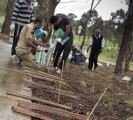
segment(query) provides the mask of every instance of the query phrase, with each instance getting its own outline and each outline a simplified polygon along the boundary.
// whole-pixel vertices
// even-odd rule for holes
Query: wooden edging
[[[38,75],[46,76],[50,76],[48,77],[53,78],[59,80],[60,80],[60,78],[56,76],[48,74],[48,73],[38,70],[33,69],[26,67],[24,67],[26,72],[31,73],[40,74]]]
[[[25,70],[25,73],[33,74],[36,75],[49,78],[57,80],[59,80],[59,78],[55,76],[51,76],[50,74],[46,74],[45,72],[42,73],[34,71],[29,70]]]
[[[29,73],[27,73],[25,74],[31,77],[36,78],[38,79],[47,81],[52,82],[60,82],[60,81],[52,78],[48,78],[46,75],[45,77],[33,74]],[[61,83],[65,85],[66,83],[65,82]]]
[[[55,120],[53,119],[48,117],[37,113],[32,112],[29,110],[22,108],[16,107],[12,107],[12,110],[15,112],[26,115],[32,117],[38,118],[44,120]]]
[[[40,99],[41,98],[32,97],[18,93],[10,91],[8,91],[7,94],[10,95],[23,98],[25,99],[32,100],[38,102],[40,102],[50,105],[57,107],[63,108],[68,110],[72,110],[72,108],[71,107],[59,104],[46,100]]]
[[[60,90],[57,90],[52,87],[45,85],[43,85],[38,83],[25,80],[24,81],[24,85],[31,88],[41,89],[52,93],[58,94],[58,91]],[[69,97],[75,99],[79,100],[76,96],[75,97],[73,93],[71,93],[61,90],[60,93],[61,91],[61,95]]]
[[[18,106],[19,106],[32,109],[35,110],[37,110],[50,113],[62,116],[69,118],[80,120],[86,120],[87,118],[87,116],[74,113],[63,110],[50,107],[46,106],[33,103],[31,103],[23,101],[18,101]]]
[[[10,95],[23,98],[26,99],[33,100],[39,102],[40,102],[51,105],[58,107],[64,108],[65,109],[72,110],[72,108],[68,106],[63,105],[52,102],[51,102],[47,100],[39,99],[41,98],[32,97],[21,94],[9,91],[8,90],[7,94]]]

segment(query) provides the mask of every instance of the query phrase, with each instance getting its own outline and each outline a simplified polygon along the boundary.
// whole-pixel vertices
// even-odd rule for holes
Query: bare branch
[[[67,3],[76,2],[78,0],[71,0],[73,1],[63,2],[59,2],[62,3]]]
[[[92,0],[91,9],[92,10],[94,2],[94,0]]]
[[[93,10],[98,6],[101,1],[101,0],[98,1],[98,2],[93,9]]]

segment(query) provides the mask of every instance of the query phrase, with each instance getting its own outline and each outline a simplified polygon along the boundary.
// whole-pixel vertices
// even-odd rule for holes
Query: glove
[[[46,36],[46,39],[48,35],[48,31],[43,31],[45,36]]]
[[[61,43],[62,39],[60,38],[56,38],[56,41],[60,43]]]
[[[15,24],[11,24],[10,26],[10,30],[13,31],[15,28]]]

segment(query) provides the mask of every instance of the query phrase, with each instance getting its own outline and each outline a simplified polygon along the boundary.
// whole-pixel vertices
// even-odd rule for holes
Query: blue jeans
[[[72,61],[70,62],[74,61],[74,63],[79,65],[81,61],[82,62],[85,62],[85,60],[84,56],[80,55],[76,55],[72,56],[72,57],[70,61]]]

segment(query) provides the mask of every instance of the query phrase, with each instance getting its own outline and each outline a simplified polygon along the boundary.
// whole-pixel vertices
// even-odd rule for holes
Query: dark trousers
[[[57,43],[54,53],[54,67],[57,67],[58,65],[58,61],[61,54],[63,52],[62,58],[59,64],[59,68],[62,69],[63,62],[64,60],[64,65],[65,65],[67,58],[68,60],[69,53],[70,53],[73,42],[72,38],[71,40],[70,38],[63,46],[61,43]]]
[[[23,26],[16,24],[15,25],[15,29],[14,34],[12,47],[11,51],[11,55],[16,55],[16,50],[15,49],[17,45],[19,38],[20,33],[23,27]]]
[[[98,65],[97,66],[98,59],[99,53],[100,55],[99,48],[98,50],[96,49],[92,49],[90,53],[89,61],[88,68],[90,70],[92,70],[93,66],[94,63],[94,69],[96,69]]]

